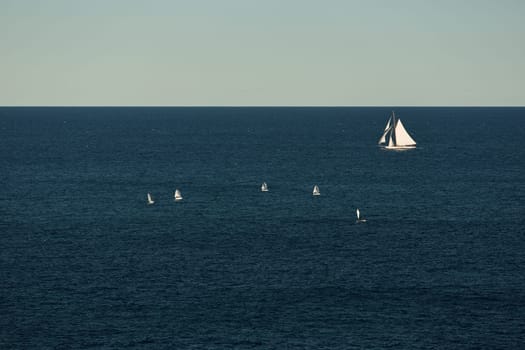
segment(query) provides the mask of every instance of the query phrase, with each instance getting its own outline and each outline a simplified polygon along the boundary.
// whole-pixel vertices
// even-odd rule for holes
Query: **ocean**
[[[516,349],[525,347],[525,146],[525,108],[395,107],[395,112],[419,146],[409,151],[387,151],[376,146],[392,108],[211,107],[207,108],[2,108],[0,117],[0,349],[446,349],[459,348]],[[368,220],[356,225],[356,207]],[[178,188],[185,200],[175,203],[172,194]],[[312,197],[313,185],[320,187],[321,196]],[[146,193],[152,194],[155,205],[146,204]],[[268,182],[269,192],[260,192],[261,182]]]

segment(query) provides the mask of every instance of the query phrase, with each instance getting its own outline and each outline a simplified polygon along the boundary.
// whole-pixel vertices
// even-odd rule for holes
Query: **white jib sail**
[[[356,210],[357,220],[361,219],[360,218],[360,213],[359,209]]]
[[[391,116],[388,120],[384,130],[384,132],[378,143],[379,144],[385,143],[386,141],[386,136],[390,130],[391,124],[391,118],[392,120]]]
[[[391,130],[390,126],[389,128],[385,129],[384,133],[378,142],[378,144],[381,144],[386,143],[386,137],[387,135]]]
[[[416,143],[410,136],[404,127],[400,119],[398,119],[395,129],[396,142],[396,146],[407,146],[416,145]]]
[[[391,124],[391,116],[388,120],[384,130],[385,132],[388,128],[389,130],[389,128]]]

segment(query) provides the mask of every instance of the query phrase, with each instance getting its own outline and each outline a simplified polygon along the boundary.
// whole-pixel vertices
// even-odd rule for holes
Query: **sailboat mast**
[[[393,145],[396,146],[397,144],[395,136],[395,130],[396,124],[395,113],[396,112],[392,111],[392,128],[391,137],[393,141]]]

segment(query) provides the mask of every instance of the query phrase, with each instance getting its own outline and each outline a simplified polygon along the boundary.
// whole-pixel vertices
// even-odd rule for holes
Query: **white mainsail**
[[[398,119],[395,129],[396,145],[397,146],[409,146],[416,145],[416,142],[413,140],[404,127],[400,119]]]
[[[183,198],[179,189],[176,189],[175,193],[174,194],[174,199],[177,201],[184,199]]]
[[[320,191],[318,186],[316,184],[313,189],[313,193],[311,193],[315,196],[316,196],[320,195]]]
[[[361,219],[360,218],[360,213],[359,209],[356,209],[357,220]]]
[[[261,186],[261,190],[262,192],[266,192],[268,191],[268,187],[266,183],[267,182],[263,182]]]

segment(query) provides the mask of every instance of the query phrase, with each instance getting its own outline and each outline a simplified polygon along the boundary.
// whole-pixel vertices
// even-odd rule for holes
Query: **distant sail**
[[[183,199],[183,198],[179,189],[176,189],[175,194],[174,192],[174,197],[175,201],[179,201]]]
[[[151,205],[152,204],[154,204],[154,202],[151,195],[149,194],[151,193],[147,193],[147,203]]]
[[[267,182],[263,182],[261,186],[261,190],[262,192],[266,192],[268,191],[268,187],[266,183]]]
[[[314,196],[318,196],[320,195],[320,191],[318,186],[316,184],[313,189],[312,195],[313,194]]]
[[[358,223],[362,223],[366,222],[366,219],[361,216],[360,211],[359,209],[356,209],[356,214],[357,218],[356,222]]]

